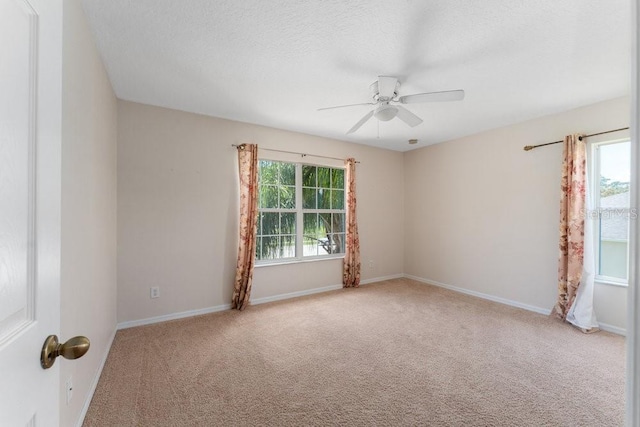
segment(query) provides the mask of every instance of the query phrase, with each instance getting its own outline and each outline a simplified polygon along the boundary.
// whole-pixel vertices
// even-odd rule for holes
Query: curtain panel
[[[243,144],[237,147],[238,152],[240,190],[240,205],[239,242],[236,273],[232,303],[232,308],[242,310],[249,304],[252,282],[253,271],[255,263],[257,214],[258,180],[258,146],[254,144]]]
[[[577,326],[586,332],[597,326],[593,309],[594,266],[592,233],[588,230],[588,235],[585,240],[585,220],[587,213],[586,144],[578,134],[565,136],[564,142],[561,189],[559,237],[558,286],[558,300],[552,311],[552,314]]]
[[[355,168],[356,162],[354,158],[349,158],[345,160],[346,170],[346,184],[347,182],[346,195],[347,200],[346,209],[346,239],[345,256],[343,262],[343,287],[359,287],[361,266],[360,257],[360,247],[356,214],[356,197]]]

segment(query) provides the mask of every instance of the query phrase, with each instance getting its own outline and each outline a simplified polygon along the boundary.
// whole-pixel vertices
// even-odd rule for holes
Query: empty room
[[[627,0],[507,1],[398,0],[394,1],[0,0],[0,379],[0,426],[405,426],[639,426],[637,250],[637,35],[635,2]]]

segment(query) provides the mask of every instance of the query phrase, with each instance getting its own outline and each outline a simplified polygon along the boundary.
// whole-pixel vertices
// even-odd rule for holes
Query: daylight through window
[[[345,206],[344,169],[266,160],[259,160],[259,200],[256,253],[256,260],[266,263],[277,260],[292,260],[307,257],[324,257],[344,253],[345,231]]]
[[[626,283],[628,276],[628,245],[629,221],[636,213],[630,210],[630,141],[623,141],[593,144],[594,198],[593,202],[598,214],[595,229],[596,240],[595,244],[597,276],[600,281]]]

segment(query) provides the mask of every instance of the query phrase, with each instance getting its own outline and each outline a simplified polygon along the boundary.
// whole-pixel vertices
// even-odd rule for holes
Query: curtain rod
[[[556,144],[564,142],[564,140],[558,140],[560,141],[555,141],[553,142],[535,145],[531,146],[532,145],[525,146],[524,149],[525,151],[529,151],[535,148]],[[629,129],[629,127],[623,127],[625,128],[621,128],[602,132],[592,134],[584,136],[585,137],[589,137],[606,134],[620,131]],[[579,140],[582,140],[583,136],[579,136]]]
[[[276,152],[291,154],[299,155],[302,157],[306,157],[306,156],[322,158],[344,161],[345,159],[327,156],[309,154],[298,152],[282,150],[264,148],[258,147],[259,150],[262,150]],[[242,145],[232,144],[232,147],[239,147]],[[356,161],[356,163],[361,163],[358,161]]]

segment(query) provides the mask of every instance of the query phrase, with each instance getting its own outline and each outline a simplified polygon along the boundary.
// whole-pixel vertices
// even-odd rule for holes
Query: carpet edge
[[[167,321],[174,320],[217,312],[227,310],[231,308],[231,304],[223,304],[223,305],[191,310],[146,318],[122,322],[118,323],[117,330],[127,329],[134,327],[148,325]]]
[[[512,300],[463,288],[436,281],[415,276],[408,274],[404,274],[404,277],[424,284],[436,286],[456,292],[472,296],[510,306],[523,309],[545,315],[549,315],[551,310],[538,307]],[[598,327],[602,330],[624,336],[626,336],[626,329],[616,326],[600,322]]]
[[[105,365],[118,329],[117,325],[112,332],[105,352],[102,358],[101,362],[91,383],[86,397],[76,424],[77,427],[82,427],[85,418],[96,390],[103,370]]]
[[[213,313],[231,309],[231,304],[220,305],[157,316],[118,323],[117,330],[127,329],[134,327],[148,325],[173,320]],[[339,289],[343,288],[341,284],[322,287],[264,297],[255,299],[251,299],[250,304],[256,305],[320,293]],[[362,285],[406,277],[403,273],[378,277],[363,280],[359,283]]]

